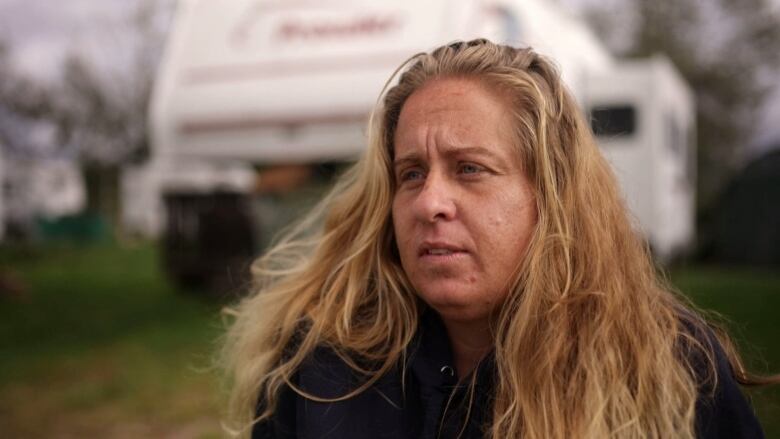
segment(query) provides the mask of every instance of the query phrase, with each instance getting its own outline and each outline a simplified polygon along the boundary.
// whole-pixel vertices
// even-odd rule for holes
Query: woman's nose
[[[451,184],[442,176],[435,173],[430,173],[426,178],[425,184],[419,193],[414,204],[415,213],[419,220],[425,222],[434,222],[444,220],[452,220],[455,216],[456,211],[455,196],[454,198],[455,191]]]

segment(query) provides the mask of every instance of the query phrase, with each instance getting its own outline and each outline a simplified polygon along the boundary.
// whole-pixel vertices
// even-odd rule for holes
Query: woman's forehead
[[[452,155],[464,152],[483,154],[497,147],[509,147],[512,142],[512,121],[507,106],[486,87],[478,81],[468,78],[446,78],[431,81],[412,94],[407,100],[402,109],[394,137],[394,150],[396,160],[409,156],[424,154],[426,149],[434,147],[438,153]]]

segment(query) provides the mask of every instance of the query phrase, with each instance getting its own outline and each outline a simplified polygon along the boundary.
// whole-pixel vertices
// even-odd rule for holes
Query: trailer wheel
[[[249,281],[249,267],[255,251],[255,238],[247,198],[244,194],[232,192],[219,192],[210,194],[166,194],[167,221],[163,245],[163,261],[165,270],[178,286],[187,291],[200,291],[217,297],[234,296],[247,288]]]

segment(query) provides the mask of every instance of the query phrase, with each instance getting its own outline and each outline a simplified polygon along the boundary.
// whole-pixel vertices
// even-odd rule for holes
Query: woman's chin
[[[494,307],[494,303],[486,298],[482,295],[464,288],[447,288],[443,286],[438,286],[438,288],[431,288],[424,290],[418,290],[418,293],[425,303],[433,309],[446,321],[473,321],[485,319],[490,314]]]

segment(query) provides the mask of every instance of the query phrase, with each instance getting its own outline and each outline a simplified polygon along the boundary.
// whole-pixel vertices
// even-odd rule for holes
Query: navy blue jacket
[[[483,426],[490,422],[494,367],[491,355],[482,361],[471,378],[475,380],[474,400],[469,404],[469,377],[458,384],[447,335],[442,323],[432,312],[426,312],[418,335],[409,356],[403,385],[404,371],[399,367],[386,374],[367,390],[347,400],[325,403],[308,400],[286,387],[280,392],[277,408],[272,418],[255,425],[252,431],[252,439],[304,438],[309,439],[332,438],[336,439],[367,438],[405,439],[410,438],[432,439],[439,438],[446,439],[460,437],[466,439],[484,437]],[[718,383],[713,396],[705,384],[696,405],[696,430],[698,438],[717,439],[764,438],[761,427],[733,378],[730,367],[722,350],[716,345]],[[358,387],[361,382],[353,370],[328,348],[319,348],[300,368],[294,380],[302,390],[323,398],[339,397]]]

